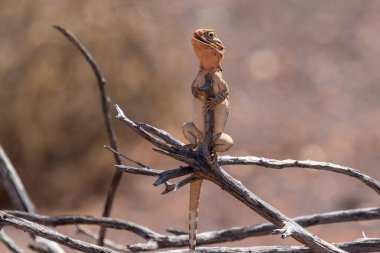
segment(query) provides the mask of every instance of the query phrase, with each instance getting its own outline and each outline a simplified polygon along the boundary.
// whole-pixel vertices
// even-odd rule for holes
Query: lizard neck
[[[200,71],[209,72],[213,72],[222,71],[222,68],[220,64],[216,65],[206,65],[200,64]]]

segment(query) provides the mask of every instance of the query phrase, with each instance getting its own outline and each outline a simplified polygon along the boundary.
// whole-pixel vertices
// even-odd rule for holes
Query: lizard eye
[[[217,35],[213,32],[207,32],[206,35],[208,37],[211,39],[214,39],[216,36]]]

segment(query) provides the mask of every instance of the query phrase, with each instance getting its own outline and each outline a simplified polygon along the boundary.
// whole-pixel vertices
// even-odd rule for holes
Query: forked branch
[[[283,235],[290,236],[307,246],[315,252],[346,252],[312,234],[274,208],[254,194],[237,180],[232,177],[222,169],[218,163],[210,163],[209,157],[200,152],[189,150],[182,146],[177,146],[171,145],[160,137],[157,133],[157,129],[153,132],[145,129],[139,124],[127,118],[120,108],[116,105],[117,118],[126,124],[136,132],[157,147],[162,153],[185,163],[194,169],[194,173],[197,177],[211,181],[236,198],[275,225],[280,229],[284,229]],[[171,135],[170,139],[174,139]],[[205,129],[208,129],[207,124]]]

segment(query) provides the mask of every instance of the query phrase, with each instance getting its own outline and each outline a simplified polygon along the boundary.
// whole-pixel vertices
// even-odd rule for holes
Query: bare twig
[[[110,98],[106,94],[105,88],[106,80],[103,75],[98,65],[95,60],[90,53],[86,48],[73,33],[60,26],[56,25],[54,27],[59,31],[70,41],[77,47],[90,65],[96,77],[100,93],[101,98],[102,110],[108,139],[111,147],[116,151],[118,151],[118,147],[114,131],[112,126],[110,113],[109,112],[109,106]],[[110,187],[109,188],[104,206],[103,213],[102,215],[105,217],[109,217],[111,212],[115,195],[122,176],[122,172],[115,170]],[[100,231],[100,235],[98,241],[98,245],[103,245],[103,241],[106,233],[106,230],[103,226]],[[117,153],[113,153],[116,164],[122,164],[122,161]]]
[[[109,228],[124,230],[129,231],[139,236],[148,240],[162,237],[161,235],[153,231],[146,227],[130,222],[121,219],[105,217],[83,216],[72,216],[68,215],[62,216],[46,216],[16,211],[2,211],[5,213],[34,222],[45,225],[54,226],[86,224],[87,225],[96,225],[103,226]]]
[[[227,247],[201,247],[197,248],[197,253],[313,253],[313,251],[303,246],[265,246],[260,246],[258,247],[241,247],[237,248]],[[363,238],[350,242],[336,243],[335,246],[344,250],[351,253],[368,252],[378,252],[380,245],[380,238]],[[181,249],[179,250],[170,250],[155,252],[158,253],[185,253],[189,251],[186,249]]]
[[[154,182],[154,186],[157,186],[166,182],[170,179],[175,178],[176,178],[187,175],[193,173],[193,169],[189,166],[181,167],[175,169],[163,170],[159,170],[148,168],[136,168],[131,166],[123,165],[116,165],[117,168],[122,171],[127,173],[158,177],[158,179]]]
[[[147,166],[138,161],[135,160],[115,150],[108,146],[104,146],[104,147],[112,152],[116,153],[116,154],[125,159],[141,167],[149,168],[149,166]]]
[[[20,249],[12,239],[6,234],[4,230],[0,230],[0,241],[4,243],[4,244],[11,252],[16,253],[23,253],[22,249]]]
[[[35,208],[30,198],[27,193],[21,180],[12,164],[6,154],[1,145],[0,146],[0,173],[3,184],[15,206],[17,208],[21,210],[33,213],[35,212]]]
[[[137,122],[135,123],[139,125],[142,127],[147,131],[159,137],[163,140],[169,144],[179,148],[183,147],[184,145],[183,143],[175,139],[175,138],[165,131],[157,128],[148,124],[141,122]]]
[[[26,191],[22,182],[11,162],[4,151],[0,144],[0,171],[1,177],[11,199],[16,207],[17,208],[23,211],[31,213],[35,213],[35,208],[33,203]],[[37,243],[47,249],[51,252],[56,253],[64,253],[64,251],[59,245],[54,242],[46,240],[42,238],[32,236],[35,243]]]
[[[125,245],[119,244],[112,241],[108,239],[104,239],[104,244],[105,246],[116,250],[122,252],[131,252]],[[100,239],[99,238],[99,235],[91,230],[86,228],[82,226],[77,226],[77,229],[78,233],[81,233],[90,237],[96,240]]]
[[[7,212],[0,211],[0,222],[2,226],[11,226],[32,234],[36,236],[42,237],[66,246],[83,252],[96,253],[115,253],[117,252],[100,246],[99,246],[71,238],[46,227],[38,224],[6,213]]]
[[[146,130],[143,126],[138,123],[127,118],[121,109],[118,105],[115,105],[115,109],[117,114],[116,117],[118,119],[130,127],[136,132],[156,146],[161,149],[166,150],[164,151],[174,150],[172,147],[165,142],[159,139],[162,137],[158,138]],[[173,142],[177,142],[174,139]]]
[[[302,161],[289,159],[285,160],[279,160],[264,158],[257,157],[253,156],[240,157],[224,156],[220,156],[217,162],[221,165],[255,165],[268,168],[278,169],[289,168],[289,167],[306,168],[320,170],[324,170],[339,173],[353,177],[361,181],[374,190],[380,195],[380,182],[372,178],[359,170],[337,164],[307,160]]]

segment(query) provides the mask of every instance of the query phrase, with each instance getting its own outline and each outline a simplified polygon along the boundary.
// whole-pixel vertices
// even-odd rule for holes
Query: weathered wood
[[[53,27],[63,34],[75,47],[77,47],[86,60],[90,65],[96,77],[101,99],[102,112],[107,136],[110,145],[114,150],[118,151],[118,147],[114,130],[112,124],[110,112],[109,108],[110,102],[110,98],[106,94],[105,87],[107,82],[104,76],[101,71],[99,66],[91,54],[87,49],[75,35],[71,32],[59,25],[54,25]],[[109,217],[112,209],[114,198],[122,176],[122,172],[115,170],[107,195],[106,200],[104,204],[103,211],[103,217]],[[103,241],[105,237],[106,231],[103,227],[100,230],[100,234],[98,242],[99,245],[103,245]],[[123,164],[120,157],[115,151],[114,158],[116,164]]]
[[[0,210],[0,226],[11,226],[37,236],[42,237],[66,246],[83,252],[94,253],[117,253],[116,251],[99,246],[71,238],[56,231],[46,227],[30,221],[14,216]]]
[[[23,250],[19,248],[13,240],[6,234],[4,230],[0,230],[0,241],[3,242],[6,247],[13,253],[23,253]]]
[[[129,245],[127,247],[115,243],[109,240],[105,240],[105,245],[120,250],[132,249],[136,251],[154,250],[159,248],[178,247],[186,246],[188,243],[188,234],[183,234],[174,236],[161,234],[141,225],[121,219],[114,218],[87,216],[70,215],[58,216],[48,216],[16,211],[4,211],[4,213],[28,220],[29,221],[48,226],[83,225],[97,225],[109,228],[122,230],[131,232],[144,239],[148,242]],[[324,213],[295,217],[293,221],[304,227],[325,224],[354,221],[380,219],[380,208],[363,208],[361,209],[343,210],[339,211]],[[204,232],[197,235],[198,245],[202,245],[232,241],[243,239],[249,237],[268,235],[277,227],[272,224],[266,223],[264,224],[255,225],[244,227],[237,227],[223,230]],[[98,239],[98,235],[86,229],[87,234],[91,234],[91,237]]]
[[[282,246],[260,246],[258,247],[201,247],[197,248],[196,252],[199,253],[313,253],[313,251],[303,246],[292,246],[288,247]],[[352,242],[334,243],[333,245],[351,253],[368,252],[378,252],[380,245],[380,239],[376,238],[362,238]],[[181,249],[179,250],[173,250],[159,251],[155,253],[185,253],[189,250]]]
[[[117,117],[146,139],[155,145],[159,148],[165,150],[162,153],[181,161],[187,163],[190,167],[194,168],[194,174],[201,179],[206,179],[211,181],[223,189],[279,228],[283,229],[283,235],[290,236],[305,245],[309,247],[314,251],[320,253],[327,253],[336,252],[343,253],[344,251],[312,234],[287,217],[278,210],[274,208],[253,193],[238,181],[225,172],[218,164],[211,161],[210,150],[210,144],[212,140],[212,131],[210,130],[213,123],[212,111],[205,113],[206,125],[205,129],[209,130],[204,133],[204,140],[201,152],[199,150],[193,151],[186,149],[174,148],[165,143],[148,133],[137,124],[126,117],[121,108],[116,105]]]
[[[20,179],[15,169],[7,156],[1,145],[0,146],[0,173],[3,184],[9,195],[11,200],[16,208],[27,212],[34,213],[35,209],[34,205],[31,200]]]
[[[371,188],[379,194],[380,194],[380,182],[360,171],[356,169],[345,166],[340,165],[331,163],[308,160],[295,160],[291,159],[283,160],[270,159],[266,158],[251,156],[239,157],[225,156],[221,156],[218,160],[218,164],[223,165],[254,165],[269,168],[277,169],[281,169],[293,167],[298,168],[303,168],[319,170],[324,170],[337,173],[343,174],[354,178],[359,180]]]

